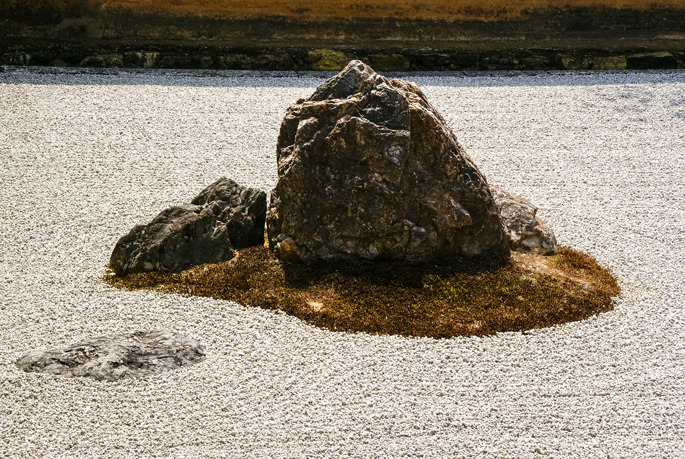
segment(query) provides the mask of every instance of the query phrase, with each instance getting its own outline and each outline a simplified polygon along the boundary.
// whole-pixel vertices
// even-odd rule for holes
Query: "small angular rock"
[[[484,177],[470,159],[445,121],[428,102],[417,85],[398,79],[390,81],[359,61],[351,61],[343,71],[317,88],[312,96],[289,107],[282,123],[277,146],[278,182],[272,193],[267,220],[270,246],[279,258],[292,262],[387,260],[422,262],[464,255],[469,256],[508,250],[500,218]]]
[[[99,380],[115,381],[124,378],[138,378],[152,375],[201,362],[205,357],[205,347],[189,337],[174,332],[163,330],[153,330],[103,336],[80,342],[62,349],[42,350],[35,350],[26,354],[15,363],[22,371],[57,374],[72,377],[80,376],[89,377]]]
[[[542,220],[536,216],[537,208],[527,200],[516,195],[502,190],[493,185],[489,185],[493,198],[500,212],[505,232],[510,242],[510,249],[515,251],[536,253],[542,255],[553,255],[557,254],[556,241],[554,234]]]
[[[163,211],[147,225],[137,225],[117,242],[110,259],[110,266],[119,277],[124,276],[130,273],[155,271],[178,272],[194,265],[227,261],[235,257],[226,225],[217,219],[218,209],[211,206],[184,205],[169,208]]]
[[[190,202],[195,205],[206,205],[216,201],[221,210],[218,215],[218,220],[225,223],[228,229],[229,238],[234,249],[239,250],[245,248],[264,244],[264,236],[267,204],[266,193],[260,190],[241,186],[226,177],[222,177],[204,190]]]
[[[110,259],[110,266],[119,277],[130,273],[156,271],[178,272],[194,265],[227,261],[234,257],[234,250],[263,244],[266,213],[266,194],[262,191],[241,186],[229,179],[223,177],[203,191],[189,204],[170,208],[163,211],[148,225],[137,225],[117,242]]]

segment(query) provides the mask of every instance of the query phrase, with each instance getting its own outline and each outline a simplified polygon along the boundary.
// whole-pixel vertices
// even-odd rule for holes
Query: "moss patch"
[[[506,260],[454,260],[448,263],[419,266],[394,263],[359,265],[293,265],[280,262],[265,246],[242,250],[231,262],[199,266],[179,273],[151,273],[133,274],[120,278],[111,273],[104,276],[105,283],[124,289],[153,289],[161,292],[210,297],[271,309],[278,309],[321,327],[332,330],[413,336],[443,337],[493,334],[497,332],[529,330],[583,319],[612,309],[612,299],[620,290],[615,278],[589,255],[561,246],[558,256],[550,257],[516,253]]]

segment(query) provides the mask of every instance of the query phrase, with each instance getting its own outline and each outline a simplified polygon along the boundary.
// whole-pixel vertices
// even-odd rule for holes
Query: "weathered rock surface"
[[[267,202],[266,193],[260,190],[241,186],[226,177],[222,177],[204,190],[190,202],[194,205],[206,205],[215,202],[221,209],[218,215],[218,220],[226,224],[230,240],[234,249],[239,250],[245,248],[264,244],[264,236]]]
[[[289,107],[282,123],[277,145],[278,183],[272,194],[267,220],[270,246],[279,258],[293,262],[382,260],[405,260],[411,262],[423,262],[462,255],[473,256],[492,251],[503,252],[508,250],[500,218],[484,177],[466,154],[448,125],[429,103],[417,85],[398,79],[390,81],[359,61],[351,61],[341,73],[318,87],[312,96]]]
[[[502,190],[493,185],[489,185],[493,198],[500,212],[505,232],[510,241],[510,249],[521,252],[531,252],[543,255],[553,255],[557,254],[556,241],[554,234],[542,220],[536,216],[537,208],[527,200],[516,195]]]
[[[136,272],[160,271],[177,272],[194,265],[227,261],[234,257],[234,249],[263,244],[266,209],[266,194],[262,191],[241,186],[229,179],[223,177],[199,194],[190,204],[172,207],[163,211],[147,225],[137,225],[117,242],[110,259],[110,265],[118,276]]]
[[[163,330],[156,330],[103,336],[80,342],[62,349],[44,350],[35,350],[26,354],[15,363],[22,371],[58,374],[66,376],[84,376],[102,380],[114,381],[124,378],[134,378],[143,377],[198,363],[205,359],[205,347],[193,339],[174,332]]]
[[[308,59],[311,63],[313,70],[320,71],[340,71],[346,66],[349,60],[347,56],[342,52],[329,49],[315,49],[308,52]]]
[[[132,51],[123,54],[123,62],[125,67],[142,68],[154,68],[159,64],[160,56],[160,52],[136,52]]]
[[[185,205],[172,207],[163,211],[147,225],[137,225],[117,242],[110,259],[110,266],[118,276],[124,276],[130,273],[156,271],[178,272],[190,266],[205,263],[215,263],[232,259],[234,254],[226,226],[216,218],[220,210],[217,206],[207,206]]]

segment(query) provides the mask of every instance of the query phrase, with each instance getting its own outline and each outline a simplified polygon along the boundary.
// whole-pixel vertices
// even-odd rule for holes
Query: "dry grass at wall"
[[[120,278],[111,273],[104,275],[105,283],[124,289],[150,289],[162,292],[209,297],[234,301],[241,304],[281,310],[316,325],[330,330],[442,338],[460,335],[484,335],[508,331],[523,331],[583,319],[612,309],[612,299],[620,290],[615,278],[590,255],[560,246],[558,256],[548,257],[516,253],[504,260],[456,260],[446,263],[419,266],[396,263],[365,265],[295,265],[280,262],[266,247],[254,247],[240,251],[230,262],[198,266],[179,273],[149,273],[133,274]]]

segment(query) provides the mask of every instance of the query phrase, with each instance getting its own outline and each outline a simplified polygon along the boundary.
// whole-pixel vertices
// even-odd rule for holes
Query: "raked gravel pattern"
[[[488,180],[533,201],[562,244],[590,252],[618,274],[623,290],[614,310],[585,321],[524,333],[505,333],[483,338],[422,339],[329,332],[280,313],[210,299],[114,290],[99,281],[116,240],[137,223],[146,223],[165,207],[186,202],[221,175],[269,191],[276,182],[275,142],[287,105],[311,94],[323,75],[283,73],[26,70],[7,67],[0,77],[0,457],[275,457],[685,458],[685,73],[677,71],[411,75],[446,119]],[[97,335],[155,328],[169,329],[192,336],[208,347],[205,363],[151,378],[113,383],[20,372],[13,363],[29,349],[64,346]]]

